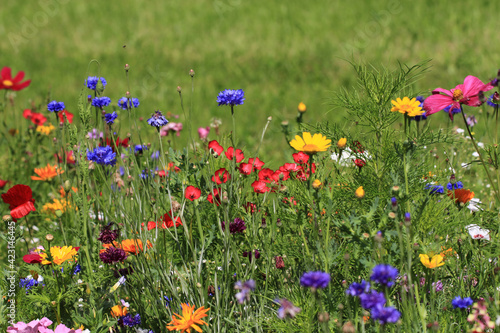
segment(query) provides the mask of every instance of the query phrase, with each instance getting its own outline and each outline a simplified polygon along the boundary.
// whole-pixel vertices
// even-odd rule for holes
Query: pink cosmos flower
[[[180,132],[183,128],[183,127],[182,123],[169,122],[167,125],[163,126],[160,130],[160,135],[162,136],[166,136],[168,135],[170,131],[175,132],[176,132],[176,136],[180,136]]]
[[[47,326],[50,326],[53,322],[48,319],[49,318],[44,317],[43,319],[39,320],[34,320],[30,322],[27,324],[23,322],[17,322],[14,326],[8,327],[6,332],[9,333],[35,333],[42,332],[42,330],[47,329]]]
[[[208,126],[204,128],[202,127],[198,128],[199,139],[204,140],[208,137],[210,130],[210,126]]]
[[[464,104],[475,107],[479,106],[482,104],[478,96],[479,92],[481,91],[485,92],[490,90],[494,87],[489,83],[485,84],[477,78],[469,75],[465,79],[463,84],[457,85],[454,89],[446,90],[442,88],[438,88],[432,91],[432,95],[425,99],[424,104],[424,108],[427,112],[427,116],[442,110],[449,106],[450,106],[449,114],[452,119],[452,109],[460,109],[460,105]]]

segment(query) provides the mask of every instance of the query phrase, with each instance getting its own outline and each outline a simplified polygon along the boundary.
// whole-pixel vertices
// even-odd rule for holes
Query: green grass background
[[[391,0],[369,1],[245,1],[241,0],[143,1],[91,1],[55,0],[31,1],[3,0],[0,9],[0,66],[11,66],[14,72],[24,70],[33,83],[19,94],[18,112],[29,105],[29,99],[40,105],[45,105],[48,91],[53,99],[65,102],[69,111],[76,111],[76,105],[91,59],[98,59],[101,64],[101,75],[107,79],[106,95],[115,103],[128,90],[123,68],[126,63],[130,64],[130,87],[132,95],[140,98],[141,106],[136,113],[146,119],[156,109],[181,114],[176,86],[182,86],[186,105],[194,98],[193,127],[207,126],[213,116],[223,120],[223,131],[232,129],[229,107],[217,107],[216,96],[223,89],[245,89],[246,103],[236,108],[238,139],[250,151],[255,150],[268,115],[274,117],[261,150],[261,156],[269,160],[282,160],[289,151],[280,130],[280,121],[294,119],[298,103],[302,101],[308,106],[306,121],[341,121],[346,112],[332,107],[331,97],[340,87],[353,85],[353,72],[346,60],[355,60],[395,69],[398,61],[409,64],[432,58],[432,70],[416,84],[416,90],[428,91],[438,86],[450,88],[463,81],[464,76],[471,74],[486,80],[494,76],[499,65],[500,44],[498,40],[500,21],[492,3],[488,1],[399,1]],[[191,97],[188,70],[195,69],[195,92]],[[188,137],[186,124],[180,142],[186,142]],[[90,74],[97,74],[94,65]],[[446,115],[439,117],[445,123]]]

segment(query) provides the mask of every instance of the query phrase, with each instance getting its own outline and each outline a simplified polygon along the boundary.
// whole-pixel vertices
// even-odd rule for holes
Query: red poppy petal
[[[18,219],[23,217],[27,215],[32,211],[36,211],[34,204],[30,201],[27,201],[27,202],[11,210],[11,216],[14,218]]]
[[[10,209],[12,209],[23,204],[32,199],[32,191],[30,187],[26,185],[21,184],[17,184],[8,190],[7,193],[2,194],[1,196],[4,202],[10,205]]]
[[[23,261],[29,264],[34,264],[41,263],[42,261],[42,257],[38,254],[29,254],[24,256],[23,257]]]

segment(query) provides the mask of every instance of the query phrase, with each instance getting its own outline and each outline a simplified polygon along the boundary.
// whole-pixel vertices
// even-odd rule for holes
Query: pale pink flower
[[[41,330],[47,329],[47,326],[52,325],[50,324],[54,323],[47,318],[45,317],[40,320],[34,320],[30,322],[27,324],[23,322],[17,322],[14,326],[8,327],[6,332],[9,333],[32,333],[45,332]]]
[[[204,140],[208,137],[210,130],[210,126],[208,126],[204,128],[202,127],[198,128],[199,139]]]
[[[170,131],[175,132],[176,132],[176,136],[180,136],[180,132],[183,128],[183,127],[182,123],[169,122],[167,125],[163,126],[160,130],[160,135],[162,136],[166,136],[168,135]]]
[[[452,118],[452,109],[460,109],[460,105],[463,104],[470,106],[476,107],[482,104],[478,96],[480,91],[485,92],[490,90],[494,87],[489,83],[485,84],[477,78],[469,75],[465,79],[463,84],[457,85],[454,89],[446,90],[442,88],[438,88],[432,91],[432,95],[425,99],[424,104],[424,108],[427,116],[442,110],[449,106],[450,106],[450,118]]]

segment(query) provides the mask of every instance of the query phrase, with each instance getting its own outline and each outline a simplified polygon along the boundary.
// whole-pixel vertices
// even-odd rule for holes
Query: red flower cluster
[[[175,216],[173,212],[171,210],[164,215],[159,222],[149,221],[147,225],[147,229],[150,230],[157,228],[158,228],[159,223],[162,222],[161,226],[159,226],[163,229],[171,228],[174,227],[174,221],[173,217]],[[178,227],[183,224],[182,223],[181,218],[178,216],[175,220],[175,226]],[[144,227],[144,223],[142,223],[143,228]]]
[[[24,118],[32,121],[34,125],[40,126],[44,125],[44,124],[47,120],[47,118],[41,113],[32,112],[32,110],[30,109],[25,109],[23,112],[23,116]]]

